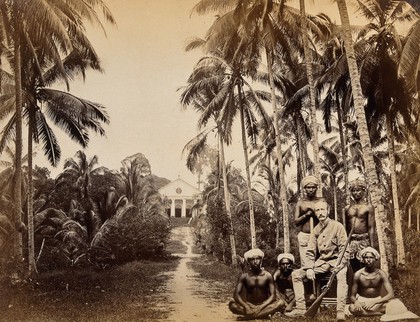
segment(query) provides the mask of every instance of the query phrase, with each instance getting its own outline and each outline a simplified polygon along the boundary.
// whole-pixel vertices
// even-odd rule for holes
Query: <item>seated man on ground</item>
[[[355,273],[350,298],[351,303],[348,310],[353,314],[359,316],[375,316],[384,314],[388,305],[394,306],[394,310],[401,306],[405,308],[403,312],[393,312],[393,314],[404,313],[406,318],[418,318],[415,314],[411,313],[410,317],[408,317],[406,309],[403,305],[391,303],[400,300],[394,299],[394,293],[387,274],[382,270],[376,267],[376,262],[380,257],[379,252],[375,249],[371,247],[367,247],[362,250],[359,253],[365,267],[359,270]],[[384,288],[386,294],[381,297],[381,289]]]
[[[291,274],[293,270],[293,267],[295,260],[293,255],[289,253],[283,253],[278,255],[277,259],[279,267],[275,272],[273,276],[274,281],[276,289],[276,296],[277,300],[282,300],[285,304],[285,312],[291,311],[295,303],[295,298]]]
[[[244,258],[248,262],[249,268],[248,272],[241,274],[234,292],[234,300],[229,303],[229,309],[235,314],[243,316],[244,320],[267,318],[270,315],[278,311],[284,307],[284,302],[275,299],[275,287],[272,275],[268,272],[261,268],[264,253],[259,249],[251,249],[244,254]]]
[[[339,222],[329,218],[329,206],[325,200],[320,200],[314,204],[314,212],[320,223],[314,229],[311,235],[306,253],[307,262],[305,266],[292,272],[293,287],[296,299],[296,308],[290,312],[286,312],[285,315],[291,317],[303,317],[306,311],[304,288],[304,279],[314,280],[316,275],[335,271],[337,279],[337,321],[345,321],[345,316],[344,311],[347,295],[347,282],[346,277],[349,254],[347,247],[347,235],[344,226]]]

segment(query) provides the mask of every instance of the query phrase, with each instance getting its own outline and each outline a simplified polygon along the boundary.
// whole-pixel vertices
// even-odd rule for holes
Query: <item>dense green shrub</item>
[[[158,214],[141,214],[138,208],[129,204],[115,216],[108,220],[101,228],[93,240],[89,253],[89,257],[92,263],[98,266],[102,267],[124,263],[161,254],[167,241],[168,241],[170,232],[170,224],[168,218]]]

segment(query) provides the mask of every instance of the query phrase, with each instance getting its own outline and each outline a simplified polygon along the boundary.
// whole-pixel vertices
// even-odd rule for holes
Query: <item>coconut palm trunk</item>
[[[408,206],[408,228],[411,228],[412,223],[412,219],[411,206]]]
[[[339,131],[340,143],[340,150],[343,164],[344,172],[344,191],[346,199],[346,205],[350,204],[349,183],[349,167],[347,153],[347,141],[348,143],[346,132],[344,128],[344,123],[343,110],[340,104],[340,100],[339,95],[337,90],[336,94],[337,114]],[[344,225],[346,225],[345,214],[345,207],[342,210],[342,221]]]
[[[303,31],[302,35],[303,39],[306,72],[308,81],[309,88],[310,106],[311,128],[311,141],[313,149],[314,161],[314,173],[321,183],[320,176],[321,169],[319,153],[318,134],[318,126],[316,116],[316,102],[314,80],[312,66],[312,56],[311,52],[309,48],[309,44],[307,22],[305,6],[305,0],[300,0],[300,12],[302,21]],[[320,196],[322,193],[322,189],[318,189],[317,192]]]
[[[362,93],[360,82],[360,76],[357,64],[350,27],[350,23],[346,4],[346,0],[336,0],[338,7],[343,28],[344,43],[351,81],[355,112],[359,131],[362,148],[364,165],[371,197],[372,204],[375,210],[375,218],[377,229],[379,248],[381,255],[381,268],[388,273],[388,254],[387,249],[391,249],[391,242],[386,234],[387,224],[386,212],[381,201],[382,192],[379,185],[378,177],[376,172],[371,143],[364,108],[364,100]]]
[[[248,156],[246,134],[245,123],[243,106],[242,101],[242,91],[241,86],[238,82],[237,85],[239,104],[240,116],[241,130],[242,140],[244,156],[245,164],[245,169],[247,181],[247,192],[249,204],[250,221],[251,243],[251,248],[256,248],[257,246],[256,240],[255,217],[254,207],[252,193],[251,180],[249,166],[249,160]]]
[[[333,194],[334,212],[334,218],[337,222],[338,218],[338,207],[337,203],[338,199],[337,194],[337,189],[336,178],[333,174],[331,177],[332,183]]]
[[[226,213],[228,217],[229,223],[229,234],[231,250],[232,265],[236,266],[236,249],[234,231],[233,221],[232,219],[230,199],[230,194],[228,188],[227,175],[225,159],[224,154],[224,149],[223,140],[220,129],[218,129],[219,133],[218,135],[219,139],[220,164],[222,168],[223,184],[224,189],[224,194]]]
[[[272,66],[273,60],[269,50],[266,48],[267,63],[268,69],[270,91],[272,96],[271,102],[273,111],[274,123],[275,137],[277,158],[279,175],[280,182],[279,191],[280,200],[282,208],[283,218],[283,230],[284,248],[284,252],[290,252],[290,241],[289,218],[289,212],[287,200],[286,189],[285,176],[284,172],[281,143],[279,127],[278,113],[275,92],[273,73],[273,68]],[[280,248],[279,247],[279,238],[276,238],[276,249]],[[278,217],[278,223],[280,221]]]
[[[28,190],[27,207],[28,215],[27,213],[28,227],[28,271],[30,275],[34,272],[37,272],[35,259],[34,244],[34,234],[33,211],[33,194],[34,196],[33,187],[33,146],[32,135],[34,123],[32,122],[33,118],[29,118],[28,139]]]
[[[398,190],[396,173],[395,160],[395,154],[394,135],[392,125],[391,115],[388,112],[387,117],[387,125],[388,151],[389,163],[391,179],[391,185],[394,215],[395,237],[396,241],[397,263],[399,265],[405,265],[405,254],[402,230],[401,216],[398,197]]]
[[[15,232],[14,241],[14,254],[22,258],[22,236],[20,232],[21,222],[22,196],[21,195],[22,169],[22,152],[23,148],[22,137],[22,91],[21,68],[21,50],[19,37],[16,33],[14,43],[14,56],[15,60],[14,65],[15,90],[16,100],[15,102],[16,106],[16,129],[15,152],[15,162],[14,193],[14,226],[20,230]]]

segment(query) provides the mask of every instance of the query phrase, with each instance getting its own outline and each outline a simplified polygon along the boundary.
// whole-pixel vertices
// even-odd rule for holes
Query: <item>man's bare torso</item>
[[[306,212],[310,210],[314,213],[314,204],[322,198],[315,198],[313,199],[302,199],[298,202],[297,207],[299,207],[299,216],[303,216]],[[300,230],[305,233],[310,233],[311,228],[310,225],[310,220],[308,219],[301,225],[300,226]],[[318,220],[313,215],[314,221],[314,227],[317,223],[318,225]]]
[[[361,234],[368,233],[369,228],[368,221],[369,215],[371,211],[371,206],[366,204],[355,204],[348,207],[346,212],[347,216],[347,222],[348,232],[354,224],[354,229],[353,234]]]
[[[253,304],[259,304],[265,301],[269,298],[270,294],[269,285],[269,272],[263,271],[258,275],[254,275],[251,273],[247,273],[247,276],[245,277],[244,286],[246,290],[246,295],[247,301]]]
[[[383,284],[383,278],[379,270],[373,271],[375,272],[370,272],[370,273],[363,270],[360,275],[358,291],[359,295],[360,295],[367,298],[374,298],[380,296],[381,289]]]

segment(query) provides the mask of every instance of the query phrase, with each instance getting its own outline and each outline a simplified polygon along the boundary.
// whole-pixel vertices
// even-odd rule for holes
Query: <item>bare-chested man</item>
[[[284,302],[275,298],[275,287],[272,275],[268,272],[261,268],[262,260],[265,254],[259,249],[251,249],[244,254],[245,259],[249,265],[249,272],[241,274],[234,293],[234,300],[229,303],[229,309],[235,314],[243,316],[240,319],[248,320],[265,318],[283,308],[284,306]]]
[[[293,288],[293,284],[291,274],[293,270],[293,265],[295,260],[293,255],[289,253],[283,253],[278,255],[277,259],[279,267],[275,272],[273,276],[274,281],[276,289],[276,299],[281,300],[285,303],[285,312],[291,311],[295,303],[295,298]]]
[[[361,250],[369,246],[374,246],[375,221],[374,210],[373,206],[369,204],[365,201],[366,186],[363,180],[358,179],[350,182],[349,186],[352,198],[354,202],[347,207],[345,213],[346,230],[348,234],[354,224],[354,229],[351,237],[349,246],[350,254],[350,262],[353,272],[355,272],[362,268],[361,258],[358,254]]]
[[[294,221],[295,225],[299,227],[300,231],[298,234],[299,251],[301,267],[306,266],[306,252],[308,245],[311,229],[311,217],[313,221],[313,226],[316,226],[319,222],[314,213],[314,203],[324,198],[318,198],[316,193],[319,186],[319,180],[314,176],[308,176],[302,179],[301,185],[304,195],[297,203],[295,209],[294,217]]]
[[[360,253],[365,267],[356,272],[354,276],[354,280],[350,297],[351,303],[348,310],[353,314],[359,316],[375,316],[384,314],[386,310],[386,306],[392,301],[400,301],[394,298],[394,293],[387,274],[382,270],[376,267],[376,262],[380,256],[377,250],[371,247],[365,247]],[[386,295],[381,296],[381,289],[384,288]]]

